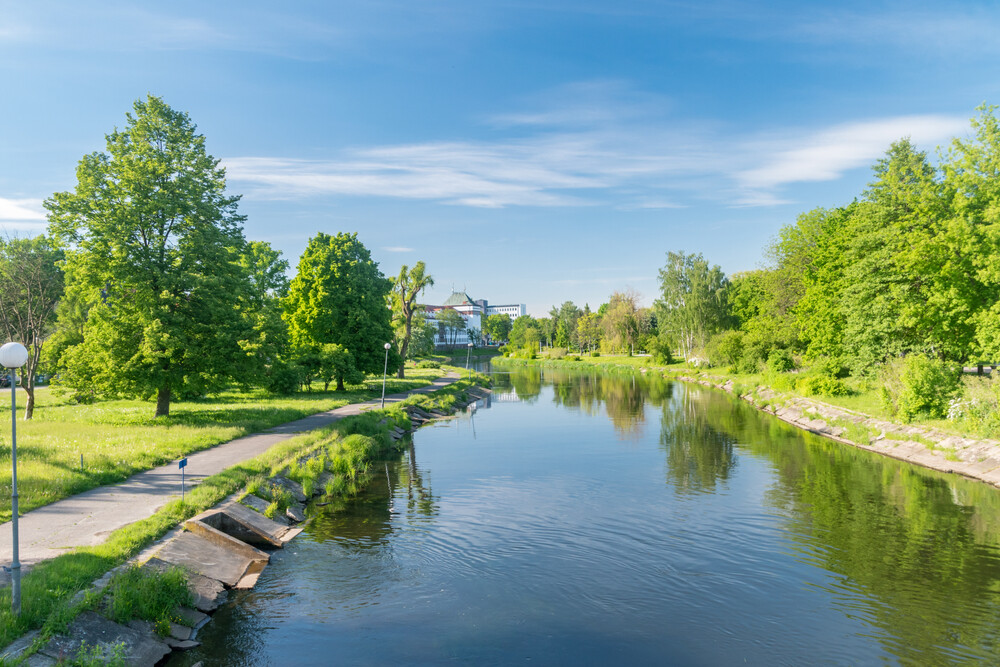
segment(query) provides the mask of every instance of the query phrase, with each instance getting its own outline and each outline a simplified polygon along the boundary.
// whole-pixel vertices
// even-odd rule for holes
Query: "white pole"
[[[10,368],[11,403],[12,443],[11,449],[12,461],[12,520],[13,558],[11,567],[12,587],[12,610],[15,615],[19,615],[21,611],[21,566],[19,561],[18,506],[17,461],[16,438],[16,401],[15,370]]]
[[[390,348],[390,344],[385,342],[384,346],[385,350],[385,357],[383,377],[383,382],[381,402],[381,408],[384,408],[385,391],[386,385],[387,363],[388,352]]]
[[[11,444],[12,470],[12,536],[13,540],[11,573],[12,587],[12,610],[15,615],[20,615],[21,609],[21,565],[19,559],[19,542],[18,523],[19,513],[17,473],[16,426],[16,400],[15,369],[20,368],[28,361],[28,351],[21,343],[9,342],[0,347],[0,365],[10,370],[12,439]]]

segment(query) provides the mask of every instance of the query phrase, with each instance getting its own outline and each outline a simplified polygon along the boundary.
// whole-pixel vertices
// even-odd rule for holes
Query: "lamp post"
[[[10,342],[0,346],[0,365],[10,370],[11,402],[11,416],[12,438],[11,445],[12,467],[12,532],[13,542],[11,572],[12,584],[12,610],[15,615],[19,615],[21,610],[20,589],[21,578],[20,574],[18,524],[17,454],[16,445],[16,402],[15,369],[23,366],[28,361],[28,352],[23,344],[15,342]]]
[[[474,343],[470,342],[468,344],[466,369],[468,372],[469,368],[469,364],[471,352],[472,346],[473,348],[473,344]],[[469,374],[470,378],[471,376],[471,371]]]
[[[391,344],[387,342],[384,344],[385,354],[385,359],[383,377],[383,382],[381,404],[380,408],[384,408],[385,391],[386,383],[387,365],[388,351],[390,350]]]

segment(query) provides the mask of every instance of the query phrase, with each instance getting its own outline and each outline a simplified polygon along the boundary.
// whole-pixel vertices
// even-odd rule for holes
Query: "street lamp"
[[[11,569],[12,585],[12,609],[15,615],[19,615],[21,610],[20,591],[21,578],[20,573],[18,527],[18,512],[17,461],[16,438],[16,402],[15,369],[23,366],[28,361],[28,352],[23,344],[15,342],[10,342],[0,346],[0,366],[10,369],[12,438],[11,445],[12,467],[12,520],[13,554]]]
[[[469,370],[469,362],[472,348],[474,343],[470,342],[468,344],[467,357],[466,370]],[[471,376],[471,372],[470,374],[470,378]]]
[[[391,344],[387,342],[384,344],[385,354],[385,358],[383,378],[383,382],[381,404],[380,408],[384,408],[385,391],[386,383],[387,365],[388,351],[390,350]]]

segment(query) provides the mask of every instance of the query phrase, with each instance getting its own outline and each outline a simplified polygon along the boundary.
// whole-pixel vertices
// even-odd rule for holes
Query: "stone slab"
[[[233,503],[223,507],[225,511],[236,519],[271,537],[275,546],[279,546],[288,540],[282,539],[290,530],[286,522],[276,520],[267,517],[261,513],[250,509],[237,503]]]
[[[285,542],[282,538],[289,529],[286,525],[275,521],[239,503],[234,502],[215,509],[209,510],[191,519],[190,522],[201,522],[244,542],[257,546],[274,547],[281,548]]]
[[[211,619],[208,615],[197,610],[184,607],[178,607],[173,610],[173,615],[183,621],[188,626],[196,631]]]
[[[202,538],[234,553],[252,560],[261,560],[265,562],[271,558],[267,553],[250,545],[243,541],[217,529],[210,525],[198,520],[190,519],[184,523],[184,528]]]
[[[280,476],[276,476],[271,479],[271,482],[282,487],[291,493],[294,498],[299,502],[305,502],[307,498],[300,484],[286,477]]]
[[[169,624],[170,628],[170,636],[179,641],[186,641],[190,639],[192,632],[192,628],[172,622]]]
[[[246,507],[263,515],[270,503],[268,501],[251,494],[243,498],[240,502]]]
[[[85,611],[69,624],[67,635],[55,635],[40,653],[56,660],[71,660],[77,655],[84,644],[90,647],[100,646],[105,656],[110,656],[116,645],[123,644],[126,661],[133,665],[154,665],[170,652],[170,648],[160,640],[131,628],[114,622],[92,611]]]
[[[219,606],[224,603],[227,596],[224,585],[216,579],[188,571],[187,576],[189,589],[193,595],[195,607],[202,612],[214,611]],[[172,564],[155,557],[148,560],[142,567],[150,567],[162,571],[172,566]]]
[[[160,560],[183,567],[192,572],[217,580],[230,587],[235,586],[244,576],[254,559],[193,533],[184,533],[165,544],[155,555]]]
[[[7,661],[20,657],[23,653],[34,641],[41,632],[38,630],[33,630],[11,643],[0,651],[0,659]]]

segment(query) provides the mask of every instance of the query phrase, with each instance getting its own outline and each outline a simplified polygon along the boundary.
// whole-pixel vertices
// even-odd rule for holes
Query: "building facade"
[[[491,306],[486,299],[473,300],[466,292],[453,292],[442,305],[424,305],[427,323],[437,328],[435,339],[435,347],[467,346],[471,341],[468,330],[482,332],[482,321],[484,317],[495,314],[505,314],[513,320],[526,313],[526,304],[507,304]],[[463,317],[465,326],[460,329],[452,329],[441,319],[445,310],[453,310]]]

